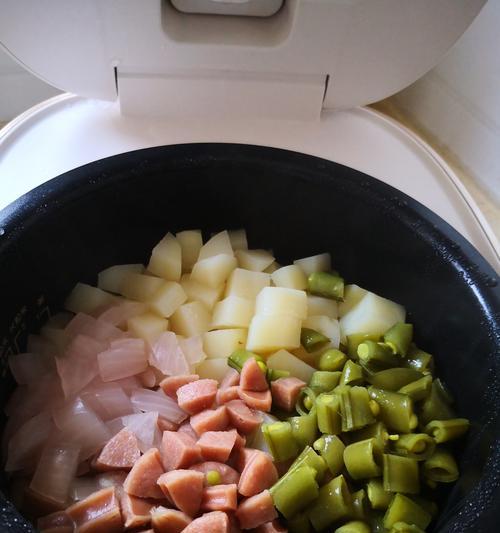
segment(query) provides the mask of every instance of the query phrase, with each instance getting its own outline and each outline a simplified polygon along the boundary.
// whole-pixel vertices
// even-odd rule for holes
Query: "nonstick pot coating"
[[[461,479],[443,496],[442,512],[432,531],[447,532],[498,532],[500,521],[500,392],[499,388],[500,294],[497,276],[480,254],[442,219],[417,202],[388,185],[352,169],[316,157],[265,147],[229,144],[187,144],[136,151],[98,161],[69,172],[31,191],[0,213],[0,331],[1,375],[0,400],[4,405],[14,385],[6,366],[7,354],[24,350],[27,332],[36,332],[51,311],[59,310],[65,295],[77,281],[96,283],[96,273],[111,264],[147,261],[149,250],[166,232],[201,227],[206,236],[220,229],[245,227],[252,247],[272,248],[279,263],[325,251],[331,252],[334,268],[341,272],[349,283],[354,283],[406,305],[410,321],[415,324],[417,344],[435,355],[438,372],[455,395],[457,412],[471,420],[471,430],[460,450]],[[0,531],[32,531],[7,500],[0,500]],[[7,479],[4,474],[1,485],[5,491]]]

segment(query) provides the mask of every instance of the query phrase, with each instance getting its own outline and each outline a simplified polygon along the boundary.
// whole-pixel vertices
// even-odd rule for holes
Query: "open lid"
[[[271,16],[211,15],[179,11],[170,0],[86,0],[75,3],[64,0],[0,0],[0,42],[19,61],[37,76],[58,88],[89,97],[107,100],[119,98],[122,112],[150,116],[194,115],[202,117],[224,112],[236,117],[251,114],[269,117],[318,118],[322,107],[343,108],[371,103],[401,90],[432,68],[465,30],[479,12],[486,0],[283,0],[281,8]],[[215,2],[220,13],[221,5],[250,4],[258,0],[197,0],[198,11]]]

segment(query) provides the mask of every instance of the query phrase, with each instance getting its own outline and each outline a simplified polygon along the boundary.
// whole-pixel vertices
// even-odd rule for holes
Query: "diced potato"
[[[237,250],[235,254],[238,260],[238,263],[241,268],[253,271],[262,272],[274,262],[274,257],[268,251],[264,250]]]
[[[326,272],[331,270],[331,259],[329,253],[320,254],[300,259],[294,261],[294,265],[300,266],[307,278],[311,273],[318,272]]]
[[[304,320],[301,327],[309,328],[317,331],[321,333],[330,339],[333,348],[338,348],[340,341],[340,329],[338,320],[331,318],[327,316],[322,316],[311,316]]]
[[[239,328],[247,328],[254,313],[254,301],[236,296],[229,296],[215,305],[213,312],[212,321],[210,329]]]
[[[201,248],[198,258],[198,261],[219,255],[224,254],[232,256],[234,254],[233,249],[231,245],[230,239],[227,231],[223,231],[212,236]]]
[[[181,247],[178,241],[172,234],[168,233],[153,249],[148,267],[148,271],[155,275],[171,281],[179,281],[182,270],[182,264]]]
[[[201,301],[210,311],[218,300],[219,301],[224,290],[224,286],[223,284],[215,288],[209,287],[198,282],[192,279],[189,274],[186,274],[181,277],[181,284],[186,294],[189,301]]]
[[[301,319],[305,319],[307,315],[307,297],[304,291],[279,287],[266,287],[257,295],[255,310],[256,315],[290,315]]]
[[[128,272],[139,273],[144,273],[144,266],[141,264],[122,264],[120,265],[115,265],[101,271],[98,275],[98,288],[113,293],[119,294],[124,277]]]
[[[362,298],[366,295],[368,291],[354,284],[345,286],[344,293],[344,301],[339,303],[339,316],[342,317],[346,314],[355,306],[360,302]]]
[[[236,268],[231,274],[227,282],[225,294],[227,296],[237,296],[251,300],[254,300],[262,289],[269,286],[271,277],[270,275],[262,272],[255,272],[239,268]]]
[[[127,298],[144,302],[148,302],[164,284],[165,280],[161,278],[143,274],[129,273],[124,276],[122,285],[120,290],[121,294]]]
[[[281,348],[290,349],[300,347],[301,320],[291,315],[255,315],[250,323],[247,341],[247,350],[263,353],[275,351]]]
[[[311,295],[307,295],[308,307],[308,316],[312,316],[323,315],[327,316],[331,318],[338,318],[338,305],[337,301],[327,298]]]
[[[371,292],[367,292],[367,294],[346,314],[340,320],[341,337],[342,341],[347,335],[357,333],[381,335],[397,322],[404,322],[406,314],[404,307],[394,302],[379,296]]]
[[[236,350],[245,348],[247,337],[247,329],[224,329],[206,332],[203,336],[203,346],[208,358],[227,358]]]
[[[224,378],[230,368],[227,364],[227,359],[223,358],[218,358],[214,359],[207,359],[202,362],[195,367],[195,371],[197,375],[199,375],[200,379],[212,379],[216,380],[220,383]]]
[[[152,297],[149,302],[150,307],[161,316],[166,317],[170,317],[183,303],[187,301],[187,296],[180,284],[172,281],[166,281],[161,287]]]
[[[232,255],[224,254],[220,254],[215,256],[207,258],[197,262],[193,267],[191,275],[191,279],[208,286],[214,288],[218,287],[226,281],[230,274],[237,267],[237,259]]]
[[[291,351],[293,355],[294,355],[307,364],[316,368],[318,367],[319,361],[321,354],[325,352],[328,348],[334,348],[330,345],[326,347],[322,346],[321,349],[317,350],[313,352],[307,352],[302,345],[300,347]]]
[[[312,375],[316,369],[305,363],[295,356],[286,350],[282,349],[273,354],[268,358],[266,363],[268,367],[272,369],[289,371],[291,376],[297,377],[307,383],[309,382]]]
[[[172,331],[186,337],[190,337],[201,334],[209,330],[211,318],[210,313],[202,303],[196,301],[184,304],[179,307],[170,318],[170,324]]]
[[[160,334],[168,329],[168,320],[153,313],[146,313],[127,320],[127,329],[133,336],[141,338],[153,345]]]
[[[244,250],[248,249],[248,245],[246,233],[245,229],[241,229],[237,230],[228,230],[229,237],[233,250]]]
[[[81,313],[91,314],[95,311],[110,305],[117,301],[116,297],[96,287],[82,283],[77,283],[65,301],[65,309],[75,313],[83,312]]]
[[[278,269],[272,273],[271,277],[275,286],[300,290],[305,290],[307,287],[307,279],[304,273],[300,267],[296,265],[289,265]]]
[[[193,266],[197,260],[203,243],[201,230],[186,230],[188,231],[183,231],[176,234],[176,238],[181,248],[182,268],[183,272],[191,272]]]
[[[281,266],[278,262],[274,261],[272,261],[274,262],[262,271],[269,274],[271,274],[282,267]]]

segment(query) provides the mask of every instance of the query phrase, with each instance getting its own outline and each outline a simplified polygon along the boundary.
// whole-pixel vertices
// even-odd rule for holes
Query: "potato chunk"
[[[275,315],[257,315],[252,318],[248,332],[247,345],[247,350],[263,353],[275,351],[282,348],[289,349],[300,347],[301,319],[291,315]]]
[[[242,268],[253,271],[262,272],[274,262],[274,257],[268,251],[264,250],[237,250],[235,254],[238,260],[238,265]]]
[[[257,295],[255,310],[256,315],[290,315],[301,319],[305,319],[307,315],[307,297],[304,291],[279,287],[266,287]]]
[[[254,313],[254,301],[236,296],[229,296],[215,305],[212,318],[211,329],[236,328],[247,328]]]
[[[155,275],[170,281],[179,281],[182,270],[182,263],[181,246],[175,237],[169,232],[153,249],[148,267],[148,271]]]
[[[171,316],[176,310],[180,306],[187,300],[187,296],[182,287],[179,283],[167,281],[163,283],[159,290],[154,293],[153,297],[149,300],[149,304],[152,309],[160,315],[167,318]]]
[[[231,274],[228,279],[225,294],[227,296],[237,296],[248,299],[254,300],[262,289],[269,286],[271,277],[270,275],[262,272],[256,272],[238,268],[236,268]]]
[[[236,350],[244,348],[247,340],[247,330],[242,328],[236,329],[225,329],[210,331],[203,334],[203,348],[208,358],[227,358]]]
[[[280,268],[272,273],[271,277],[275,286],[300,290],[305,290],[307,287],[307,279],[304,273],[300,267],[296,265],[289,265]]]
[[[317,272],[326,272],[331,270],[331,259],[329,253],[324,253],[300,259],[294,261],[294,265],[299,266],[307,277],[312,273]]]
[[[203,244],[201,230],[186,230],[188,231],[183,231],[176,234],[176,238],[181,247],[182,269],[183,272],[191,272],[193,266],[196,262]]]
[[[101,271],[98,275],[98,287],[103,290],[118,294],[119,294],[125,276],[130,272],[140,274],[144,272],[144,266],[141,264],[124,264],[120,265],[115,265]]]
[[[170,319],[170,324],[172,331],[186,337],[190,337],[201,334],[209,330],[211,318],[210,313],[202,303],[194,301],[181,305],[173,314]]]
[[[191,279],[192,279],[213,288],[218,287],[226,281],[230,274],[237,267],[237,260],[233,255],[225,254],[220,254],[200,260],[192,268]]]

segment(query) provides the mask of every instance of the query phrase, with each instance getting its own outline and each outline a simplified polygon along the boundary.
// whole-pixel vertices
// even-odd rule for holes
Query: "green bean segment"
[[[432,383],[429,395],[422,404],[419,416],[419,420],[423,427],[433,420],[446,420],[455,418],[453,411],[448,402],[444,399],[435,379]]]
[[[272,369],[268,368],[267,369],[267,373],[266,377],[269,382],[274,381],[281,378],[285,378],[290,376],[290,372],[285,370]]]
[[[379,510],[386,510],[388,507],[394,495],[394,494],[384,489],[382,481],[379,479],[373,479],[367,482],[366,489],[368,499],[372,508]]]
[[[383,524],[386,529],[389,530],[398,522],[405,522],[410,524],[414,524],[425,531],[431,520],[431,515],[424,509],[412,500],[402,494],[396,494],[393,499],[384,517]]]
[[[366,523],[362,521],[357,520],[355,521],[351,521],[336,529],[334,533],[370,533],[370,527]]]
[[[406,357],[402,361],[403,366],[414,369],[423,373],[432,373],[434,368],[433,356],[430,354],[418,348],[413,344],[412,344],[409,349]]]
[[[342,423],[343,418],[341,415],[341,402],[340,397],[336,394],[320,394],[316,400],[317,418],[318,428],[320,432],[332,435],[336,435],[342,432]]]
[[[371,334],[358,333],[356,334],[352,334],[347,336],[347,353],[350,358],[354,360],[358,360],[358,353],[357,355],[358,346],[365,341],[370,341],[377,342],[380,340],[380,336]]]
[[[383,422],[378,421],[361,429],[356,431],[351,434],[351,442],[356,442],[360,440],[365,440],[371,438],[376,438],[379,449],[383,450],[387,443],[389,438],[389,434],[385,425]]]
[[[323,371],[328,371],[333,372],[342,370],[347,360],[347,356],[340,350],[336,349],[329,349],[322,353],[318,362],[318,368]]]
[[[313,374],[309,382],[309,386],[314,392],[319,393],[332,391],[339,383],[341,376],[341,372],[337,371],[317,371],[313,373]]]
[[[447,483],[456,481],[458,479],[459,475],[458,467],[454,458],[450,452],[442,448],[437,447],[432,456],[423,463],[423,473],[426,478],[434,482],[442,482]]]
[[[343,368],[340,380],[340,385],[357,385],[362,384],[364,380],[363,371],[362,367],[354,362],[350,360],[345,363]]]
[[[245,363],[249,359],[254,358],[258,363],[262,363],[267,370],[264,359],[260,356],[244,349],[240,349],[233,352],[228,359],[227,362],[229,366],[235,369],[240,373]]]
[[[372,385],[378,388],[393,391],[398,391],[403,387],[422,378],[423,374],[413,369],[399,367],[401,368],[391,368],[371,374],[367,379]]]
[[[292,436],[298,445],[300,449],[312,444],[316,440],[318,432],[316,408],[313,408],[307,415],[291,417],[287,420],[291,424]]]
[[[427,375],[400,388],[398,392],[408,395],[413,401],[418,401],[426,399],[429,396],[432,384],[432,375]]]
[[[302,328],[301,331],[300,340],[301,344],[308,353],[311,353],[318,350],[323,347],[330,342],[330,339],[321,333],[313,329],[307,328]]]
[[[349,432],[366,426],[375,422],[375,419],[370,404],[370,398],[366,388],[357,386],[353,387],[345,386],[336,388],[337,393],[340,398],[340,405],[342,425],[342,431]]]
[[[271,495],[275,506],[284,517],[288,519],[292,517],[307,507],[314,501],[318,501],[319,492],[316,477],[317,473],[314,468],[307,466],[303,466],[290,471],[275,484],[270,490]]]
[[[383,484],[384,490],[391,492],[396,492],[414,494],[418,494],[420,491],[418,463],[415,459],[388,454],[384,454],[383,459]]]
[[[291,424],[288,422],[275,422],[271,424],[262,424],[262,433],[275,461],[280,462],[296,457],[299,451],[297,443],[293,437]]]
[[[379,448],[376,439],[372,438],[351,444],[344,449],[344,462],[350,477],[356,480],[375,477],[379,476],[382,472],[382,452]]]
[[[390,429],[402,433],[409,433],[418,426],[418,420],[413,411],[413,403],[410,397],[404,394],[370,387],[369,390],[370,397],[376,401],[380,407],[380,418],[386,425]]]
[[[331,474],[335,476],[339,474],[344,466],[343,454],[345,449],[344,443],[335,435],[324,435],[314,442],[313,447],[321,456],[325,462]]]
[[[366,493],[364,489],[361,489],[352,493],[351,517],[356,520],[365,520],[367,516],[368,505]]]
[[[392,348],[395,353],[402,356],[406,356],[410,347],[413,337],[413,325],[411,324],[399,322],[393,325],[383,336],[384,342]]]
[[[394,353],[390,347],[383,343],[380,343],[369,340],[365,340],[364,342],[360,343],[357,349],[358,360],[367,368],[374,371],[392,367],[398,366],[398,358]]]
[[[308,510],[308,516],[313,528],[317,531],[321,531],[338,520],[348,516],[351,510],[352,502],[351,495],[344,478],[341,474],[320,488],[318,498]]]
[[[294,461],[290,467],[288,473],[292,471],[303,466],[307,466],[313,468],[316,472],[316,480],[319,484],[323,479],[324,475],[327,469],[327,465],[324,459],[314,451],[315,450],[308,445]]]
[[[311,410],[314,406],[316,402],[316,394],[313,389],[309,387],[306,387],[301,390],[296,403],[296,411],[301,415],[308,415]]]
[[[399,455],[415,459],[415,460],[420,461],[428,459],[434,452],[436,443],[435,443],[434,439],[425,433],[412,433],[400,435],[398,439],[392,442],[394,452]]]
[[[463,418],[454,418],[456,419],[442,420],[433,420],[426,425],[424,431],[434,439],[438,444],[454,440],[464,435],[468,431],[470,424],[468,420]]]
[[[414,524],[409,524],[405,522],[398,522],[394,524],[389,533],[425,533],[424,530],[423,530]]]
[[[297,513],[294,517],[289,519],[287,524],[289,533],[312,533],[312,527],[308,517],[305,513]]]
[[[311,294],[327,298],[341,301],[344,297],[344,279],[339,276],[324,272],[314,272],[308,276],[308,290]]]

